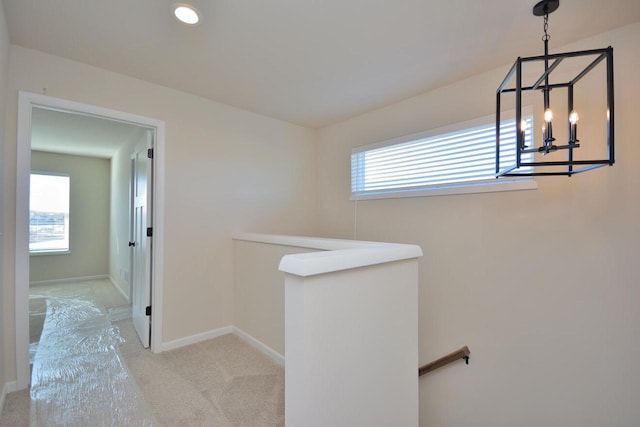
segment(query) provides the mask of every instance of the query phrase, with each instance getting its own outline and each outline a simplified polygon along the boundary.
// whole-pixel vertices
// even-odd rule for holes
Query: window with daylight
[[[526,180],[495,180],[496,158],[496,125],[494,116],[482,119],[365,146],[354,149],[351,156],[352,190],[352,199],[381,198],[496,191],[535,188],[535,184],[520,185]],[[515,163],[516,151],[516,133],[515,118],[501,122],[501,140],[500,155],[501,161]],[[525,145],[531,145],[533,118],[532,114],[522,115],[525,122]],[[504,183],[512,184],[512,188],[495,188]],[[525,181],[533,182],[530,178]],[[523,161],[527,160],[523,155]]]
[[[31,173],[30,178],[30,212],[29,235],[29,249],[31,254],[46,253],[60,253],[69,251],[69,218],[70,196],[70,176],[38,173]]]

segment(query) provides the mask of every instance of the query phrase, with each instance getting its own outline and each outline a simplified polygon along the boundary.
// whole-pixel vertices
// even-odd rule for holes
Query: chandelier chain
[[[548,13],[545,13],[544,18],[544,35],[542,38],[543,41],[547,41],[551,38],[550,37],[548,33]]]

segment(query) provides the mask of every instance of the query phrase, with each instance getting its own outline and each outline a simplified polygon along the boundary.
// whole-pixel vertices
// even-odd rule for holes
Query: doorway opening
[[[108,239],[116,250],[109,250],[109,272],[108,276],[124,297],[135,304],[136,298],[144,297],[144,303],[138,302],[138,310],[144,311],[143,318],[147,325],[146,344],[154,352],[161,352],[162,322],[162,272],[163,242],[164,162],[164,122],[154,119],[99,107],[21,91],[19,95],[17,163],[16,226],[16,242],[15,255],[16,265],[15,288],[16,353],[17,389],[26,388],[30,381],[29,356],[29,284],[34,281],[30,271],[29,230],[29,187],[32,161],[32,149],[47,151],[46,147],[36,144],[32,148],[32,139],[38,131],[36,124],[43,117],[63,116],[69,120],[79,122],[99,122],[107,127],[119,128],[138,131],[139,135],[129,141],[131,147],[125,148],[119,147],[118,151],[127,179],[135,179],[130,170],[132,156],[136,151],[153,157],[152,161],[148,158],[138,178],[140,188],[144,188],[147,202],[144,206],[145,225],[143,242],[129,230],[129,218],[133,217],[134,206],[130,205],[129,182],[126,183],[124,202],[119,204],[119,216],[124,217],[124,236],[114,235],[110,229]],[[133,291],[136,278],[133,269],[145,272],[145,276],[142,280],[149,287],[145,298],[144,290]],[[70,252],[82,255],[82,250],[74,250],[73,216],[71,216]],[[90,147],[76,148],[76,155],[91,156]],[[73,147],[57,148],[57,153],[74,153]],[[137,262],[132,251],[132,243],[139,247]],[[145,332],[142,332],[141,341],[145,345]],[[112,157],[104,152],[97,157]],[[138,262],[143,262],[143,267],[135,267]],[[70,273],[78,277],[83,273]],[[92,236],[80,236],[86,239]],[[110,219],[111,227],[114,221]]]

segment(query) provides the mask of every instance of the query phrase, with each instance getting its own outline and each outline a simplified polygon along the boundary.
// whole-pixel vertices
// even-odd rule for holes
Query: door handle
[[[129,247],[135,247],[136,245],[136,243],[135,242],[131,242],[131,240],[128,244]]]

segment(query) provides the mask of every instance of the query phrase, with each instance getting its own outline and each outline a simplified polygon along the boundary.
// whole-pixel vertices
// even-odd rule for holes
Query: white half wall
[[[286,255],[278,267],[285,273],[285,421],[286,425],[325,426],[400,426],[413,427],[418,425],[418,260],[423,253],[418,246],[374,243],[352,242],[356,247],[321,252]],[[338,241],[341,245],[350,242]]]
[[[284,345],[286,354],[285,376],[286,392],[285,418],[287,424],[315,426],[385,426],[389,425],[414,426],[418,424],[417,294],[418,274],[417,258],[423,255],[421,249],[414,245],[329,239],[302,236],[237,233],[234,237],[235,254],[236,320],[234,332],[281,364],[284,359],[278,345]]]

